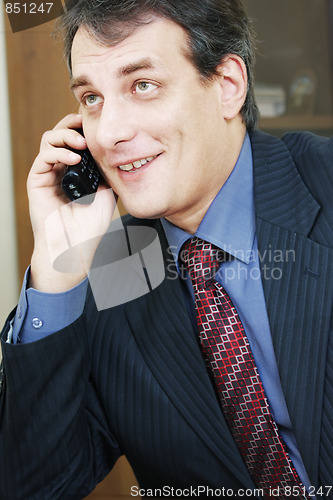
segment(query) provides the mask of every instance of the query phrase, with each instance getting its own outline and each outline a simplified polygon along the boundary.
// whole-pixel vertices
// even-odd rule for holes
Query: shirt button
[[[38,318],[34,318],[32,321],[32,326],[36,329],[37,329],[41,328],[43,324],[42,320]]]
[[[17,316],[19,320],[22,316],[22,310],[20,305],[18,305],[17,310]]]

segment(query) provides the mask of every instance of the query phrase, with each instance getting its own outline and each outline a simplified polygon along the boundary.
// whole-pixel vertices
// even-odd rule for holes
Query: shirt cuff
[[[74,288],[62,293],[49,293],[41,292],[32,288],[27,288],[30,274],[30,268],[28,268],[25,274],[14,322],[12,334],[12,343],[26,343],[36,341],[64,328],[76,320],[82,313],[84,305],[88,282],[88,277]]]

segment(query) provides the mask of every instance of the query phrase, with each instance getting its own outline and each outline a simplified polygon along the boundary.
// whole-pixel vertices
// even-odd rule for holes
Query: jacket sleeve
[[[72,325],[41,340],[28,344],[13,345],[5,342],[13,315],[7,321],[1,336],[2,352],[2,375],[0,401],[0,500],[79,500],[86,496],[109,471],[121,452],[109,429],[97,391],[90,379],[91,360],[87,340],[84,316],[79,317]]]

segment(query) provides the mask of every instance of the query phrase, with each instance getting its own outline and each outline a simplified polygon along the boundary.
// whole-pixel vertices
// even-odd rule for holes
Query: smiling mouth
[[[132,163],[127,164],[118,166],[119,169],[123,171],[133,171],[138,170],[144,165],[150,162],[155,159],[158,155],[154,155],[156,156],[150,156],[146,158],[139,160],[135,161]]]

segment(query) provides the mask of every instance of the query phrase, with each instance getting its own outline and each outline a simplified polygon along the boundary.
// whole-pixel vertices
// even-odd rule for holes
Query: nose
[[[136,129],[133,117],[130,112],[126,107],[125,103],[122,103],[115,100],[111,101],[105,101],[99,119],[96,131],[96,140],[101,147],[107,149],[111,149],[122,143],[130,141],[136,136]]]

